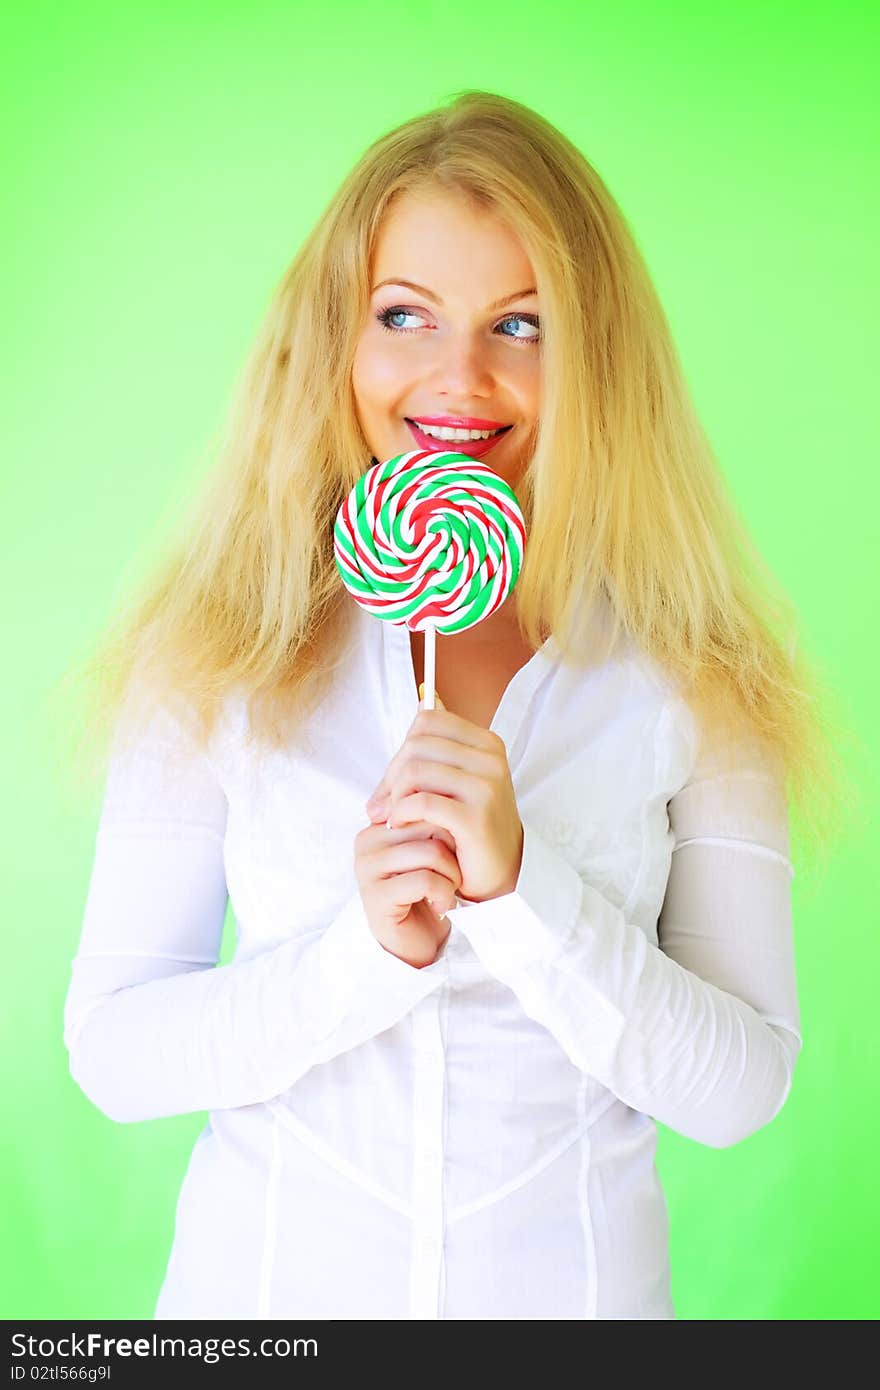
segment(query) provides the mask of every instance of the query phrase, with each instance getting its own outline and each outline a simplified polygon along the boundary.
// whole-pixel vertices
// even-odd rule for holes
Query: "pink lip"
[[[405,421],[419,448],[433,452],[452,452],[465,454],[469,457],[477,459],[486,454],[500,442],[510,431],[482,440],[439,440],[424,433],[410,420]],[[471,428],[494,428],[487,424],[470,424],[450,427]]]

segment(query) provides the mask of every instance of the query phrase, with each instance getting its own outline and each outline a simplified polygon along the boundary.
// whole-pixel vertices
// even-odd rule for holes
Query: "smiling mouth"
[[[440,442],[454,443],[467,442],[483,442],[483,438],[470,439],[470,431],[466,431],[466,439],[455,438],[449,439],[442,439],[440,435],[433,432],[437,427],[426,427],[416,420],[409,417],[404,417],[406,423],[431,438],[435,438]],[[500,427],[488,433],[487,438],[499,437],[514,427],[511,425]]]
[[[456,439],[443,438],[428,433],[413,420],[408,417],[403,417],[419,448],[431,452],[464,454],[473,458],[481,457],[495,447],[513,427],[512,425],[503,427],[487,437]]]

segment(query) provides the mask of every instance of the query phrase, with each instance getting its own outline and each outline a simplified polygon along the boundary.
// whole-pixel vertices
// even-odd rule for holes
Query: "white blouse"
[[[452,931],[434,963],[416,969],[383,948],[368,926],[354,872],[353,838],[368,821],[365,804],[419,709],[408,631],[366,615],[352,600],[352,626],[329,692],[295,746],[258,755],[247,742],[244,698],[229,696],[208,755],[190,756],[182,725],[164,710],[130,746],[114,744],[79,943],[65,1005],[64,1034],[73,1080],[106,1116],[123,1123],[207,1110],[182,1183],[170,1256],[155,1319],[672,1319],[667,1207],[655,1164],[656,1122],[710,1147],[731,1146],[773,1121],[788,1097],[801,1040],[793,945],[787,807],[777,766],[756,742],[698,750],[693,714],[665,676],[625,639],[609,659],[580,670],[562,664],[552,637],[509,682],[490,727],[504,739],[525,837],[521,873],[513,894],[451,910]],[[234,961],[217,966],[228,899],[238,928]]]

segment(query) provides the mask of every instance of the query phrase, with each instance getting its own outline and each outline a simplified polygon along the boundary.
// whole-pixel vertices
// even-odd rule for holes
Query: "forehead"
[[[532,265],[521,240],[496,209],[479,205],[462,192],[441,189],[402,193],[387,210],[379,226],[372,261],[372,282],[397,275],[432,288],[445,298],[446,287],[451,293],[456,283],[479,284],[488,290],[497,285],[499,294],[533,282]]]

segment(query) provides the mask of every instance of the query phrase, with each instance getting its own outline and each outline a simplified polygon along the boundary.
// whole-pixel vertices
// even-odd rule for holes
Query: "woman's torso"
[[[194,1153],[178,1206],[175,1242],[156,1316],[524,1318],[672,1317],[665,1204],[654,1164],[655,1126],[571,1062],[554,1034],[531,1018],[515,992],[486,970],[463,934],[451,933],[443,983],[392,1027],[304,1072],[286,1091],[264,1104],[213,1112]],[[676,724],[658,726],[668,693],[627,654],[583,674],[559,665],[550,649],[530,657],[521,642],[499,642],[480,668],[437,636],[436,687],[450,710],[497,731],[505,743],[522,816],[656,944],[656,922],[671,859],[666,801],[688,775],[692,750]],[[227,884],[239,932],[236,961],[244,963],[296,937],[324,931],[354,887],[351,867],[353,835],[367,822],[363,804],[412,724],[421,674],[420,650],[406,630],[359,615],[352,655],[309,725],[306,742],[252,765],[243,748],[240,706],[217,747],[215,765],[229,802],[224,850]]]

